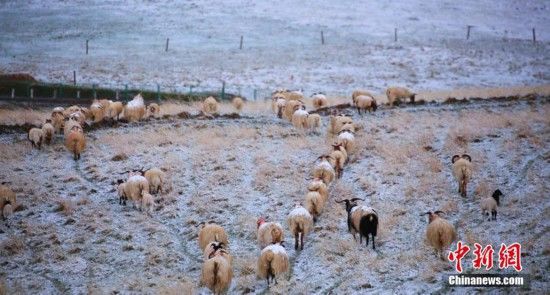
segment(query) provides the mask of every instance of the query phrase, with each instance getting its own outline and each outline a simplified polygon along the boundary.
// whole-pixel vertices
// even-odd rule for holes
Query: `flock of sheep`
[[[356,125],[351,117],[334,112],[329,117],[328,128],[329,138],[334,139],[327,153],[318,157],[313,168],[312,179],[308,186],[303,202],[297,204],[289,213],[287,219],[288,228],[295,240],[294,246],[296,250],[304,250],[304,237],[313,229],[313,223],[319,219],[329,199],[329,186],[337,179],[341,178],[344,168],[356,151],[355,139],[356,133]],[[65,145],[77,161],[86,144],[83,128],[89,119],[95,123],[105,120],[118,120],[122,114],[126,120],[131,122],[140,120],[146,116],[159,116],[159,105],[152,103],[146,107],[140,94],[133,99],[124,106],[121,102],[115,102],[108,100],[94,100],[89,109],[77,106],[66,108],[55,108],[41,128],[32,128],[29,132],[28,137],[34,147],[40,148],[42,143],[51,143],[57,133],[64,132]],[[223,228],[215,223],[201,223],[198,238],[199,247],[203,253],[204,261],[201,278],[201,283],[217,294],[226,292],[231,284],[232,276],[232,257],[229,251],[229,239]],[[257,222],[257,240],[261,251],[257,263],[257,276],[266,280],[268,285],[289,270],[289,258],[284,245],[284,229],[280,223],[260,217]],[[166,191],[167,179],[165,172],[157,167],[146,171],[142,169],[129,172],[127,180],[118,180],[117,189],[120,204],[124,206],[129,198],[141,210],[152,213],[155,205],[153,195]],[[303,100],[304,96],[299,91],[277,90],[272,95],[272,110],[280,118],[288,120],[295,128],[317,132],[322,124],[320,114],[307,112]],[[379,225],[379,215],[374,208],[358,204],[361,198],[334,200],[344,205],[347,213],[347,226],[355,241],[358,233],[361,245],[364,236],[367,247],[372,237],[372,248],[376,250],[375,241]],[[427,241],[443,259],[444,252],[457,237],[455,227],[441,216],[443,211],[422,213],[430,217],[426,232]],[[452,172],[458,184],[460,194],[465,198],[468,184],[472,175],[472,159],[468,154],[452,156]],[[358,113],[377,111],[377,100],[367,91],[357,90],[352,93],[352,102]],[[16,196],[8,186],[0,185],[0,209],[4,219],[12,214],[16,201]],[[409,99],[413,103],[416,95],[407,89],[393,86],[385,92],[390,106],[401,99]],[[492,196],[482,200],[481,205],[482,213],[491,215],[496,220],[496,211],[501,193],[498,189]],[[209,97],[202,102],[202,111],[206,114],[216,114],[220,107],[215,98]],[[312,102],[315,109],[327,107],[329,103],[325,95],[318,93],[312,95]],[[242,109],[244,102],[242,98],[236,97],[231,101],[237,112]]]

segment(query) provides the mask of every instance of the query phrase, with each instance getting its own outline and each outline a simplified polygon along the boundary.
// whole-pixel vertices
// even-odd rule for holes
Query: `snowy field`
[[[276,87],[303,89],[307,94],[321,90],[333,95],[347,95],[356,88],[365,88],[380,93],[389,85],[408,86],[418,91],[462,88],[549,84],[550,4],[545,1],[476,0],[458,1],[441,0],[387,1],[235,1],[34,1],[5,1],[0,1],[0,72],[27,72],[44,81],[71,83],[73,70],[77,70],[78,82],[118,87],[128,84],[132,87],[155,89],[158,83],[163,89],[187,91],[191,85],[204,90],[220,89],[223,80],[230,90],[251,97],[255,88],[261,97]],[[537,46],[532,44],[532,28],[536,28]],[[466,41],[466,28],[472,24],[470,40]],[[239,50],[240,35],[244,36],[244,50]],[[85,55],[85,42],[89,39],[89,55]],[[170,38],[169,51],[165,53],[166,38]],[[394,28],[398,29],[398,41],[394,43]],[[324,31],[325,45],[321,46],[321,31]]]

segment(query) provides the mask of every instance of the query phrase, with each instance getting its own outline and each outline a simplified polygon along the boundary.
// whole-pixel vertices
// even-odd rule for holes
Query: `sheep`
[[[55,133],[55,129],[53,125],[50,123],[52,122],[51,119],[46,119],[46,124],[45,122],[42,126],[43,139],[46,144],[50,144],[52,140]]]
[[[338,144],[341,144],[345,149],[348,155],[352,154],[355,150],[355,139],[354,132],[346,130],[343,130],[338,133],[337,141]]]
[[[328,102],[326,97],[324,94],[320,93],[316,93],[312,95],[313,102],[312,100],[313,106],[316,109],[322,108],[328,106]]]
[[[240,97],[234,97],[232,100],[232,104],[235,109],[239,112],[241,111],[244,105],[244,100]]]
[[[160,116],[160,106],[156,103],[152,103],[147,106],[147,110],[149,111],[150,115],[154,117],[155,118],[159,118]]]
[[[144,172],[143,175],[148,181],[150,186],[150,192],[154,194],[161,192],[164,187],[164,184],[166,179],[166,175],[161,169],[157,168],[153,168]]]
[[[78,127],[76,128],[79,129],[83,131],[82,126],[78,121],[70,119],[69,118],[66,122],[65,120],[64,129],[64,134],[65,138],[67,138],[69,134],[74,127]]]
[[[119,101],[115,101],[110,103],[108,108],[107,111],[107,117],[114,120],[119,120],[120,116],[124,109],[124,107],[123,103]]]
[[[445,212],[439,211],[432,212],[430,211],[419,215],[421,216],[425,215],[429,215],[429,223],[426,232],[426,239],[429,245],[435,249],[437,255],[439,254],[440,258],[444,260],[443,250],[448,248],[452,242],[456,241],[457,237],[456,231],[453,225],[439,215]]]
[[[126,183],[122,180],[118,180],[117,187],[117,191],[119,198],[119,205],[126,205],[126,201],[128,200],[128,196],[126,194]]]
[[[321,125],[321,116],[318,114],[308,114],[307,119],[307,128],[312,131],[315,132],[317,132]]]
[[[216,114],[218,113],[219,105],[215,98],[211,96],[210,96],[204,100],[202,105],[202,109],[203,113],[208,114]]]
[[[497,218],[497,208],[500,204],[500,197],[503,196],[502,192],[498,189],[493,192],[493,193],[491,197],[487,197],[481,200],[481,209],[482,215],[486,215],[488,216],[488,220],[496,220]],[[491,217],[489,217],[489,214],[491,214]]]
[[[313,222],[317,222],[318,218],[323,211],[326,204],[326,200],[324,196],[323,196],[317,191],[316,191],[311,190],[306,193],[305,198],[305,207],[307,210],[311,215],[313,219]]]
[[[294,107],[296,109],[292,115],[291,122],[294,127],[299,129],[303,129],[307,128],[308,124],[307,118],[309,114],[308,113],[305,109],[305,106],[301,105],[298,105]]]
[[[145,116],[146,112],[146,108],[144,102],[144,100],[141,94],[137,94],[124,108],[124,118],[129,122],[135,122],[140,120]]]
[[[334,180],[335,176],[335,172],[333,167],[330,163],[335,160],[329,155],[323,155],[317,158],[319,161],[314,168],[313,173],[313,177],[322,179],[325,184],[329,184],[330,183]]]
[[[319,193],[322,197],[325,203],[328,199],[328,188],[326,184],[322,179],[318,178],[314,178],[312,182],[308,185],[308,191],[315,191]]]
[[[75,161],[80,159],[80,156],[84,149],[86,145],[86,139],[82,130],[79,126],[73,126],[71,130],[65,140],[65,145],[68,150],[73,153],[73,157]]]
[[[277,93],[282,96],[285,97],[286,100],[302,100],[304,97],[302,92],[298,90],[292,90],[294,91],[286,90],[287,89],[277,92]]]
[[[232,265],[232,258],[228,251],[220,246],[216,246],[221,248],[216,250],[212,253],[212,257],[206,260],[203,265],[201,275],[201,285],[203,285],[210,289],[215,294],[219,294],[226,293],[230,287],[233,275]]]
[[[41,145],[43,140],[43,133],[42,129],[36,128],[31,128],[29,131],[28,135],[28,139],[31,143],[33,148],[35,147],[39,149],[41,149]]]
[[[352,101],[355,105],[356,101],[356,98],[359,96],[365,96],[373,98],[375,97],[369,92],[364,90],[354,90],[352,94]]]
[[[225,245],[229,245],[228,237],[223,228],[215,223],[210,223],[206,224],[203,222],[199,224],[200,228],[198,236],[198,241],[201,251],[204,251],[207,246],[210,242],[216,241],[217,242],[221,242]]]
[[[8,211],[9,209],[5,209],[5,206],[10,205],[11,205],[12,209],[15,208],[16,204],[16,195],[11,188],[1,183],[0,188],[0,212],[4,213],[5,211],[4,210]],[[3,215],[3,219],[4,219],[8,216]]]
[[[81,111],[77,111],[72,113],[68,116],[69,120],[77,121],[81,126],[84,126],[86,122],[86,115]]]
[[[93,122],[96,123],[101,122],[104,118],[106,114],[109,104],[107,100],[100,100],[94,99],[90,107],[90,110]]]
[[[266,222],[265,218],[260,217],[257,221],[257,238],[260,249],[264,249],[267,245],[281,242],[284,238],[284,234],[282,226],[278,223],[274,222]]]
[[[373,241],[372,245],[374,250],[376,249],[375,244],[375,238],[378,232],[379,220],[377,212],[373,208],[366,206],[358,206],[356,201],[364,199],[356,198],[350,199],[346,199],[335,202],[340,203],[345,203],[345,208],[348,214],[347,219],[348,230],[352,233],[355,241],[356,239],[355,234],[359,232],[360,240],[361,245],[363,235],[366,239],[366,246],[368,246],[369,239],[369,235],[371,236]]]
[[[3,209],[2,212],[3,220],[7,220],[13,213],[13,206],[10,204],[6,204]]]
[[[313,218],[306,208],[305,208],[300,205],[296,205],[296,206],[289,214],[287,218],[288,225],[291,232],[295,238],[295,250],[297,250],[300,242],[300,250],[303,250],[304,244],[304,236],[308,234],[311,229],[313,225]]]
[[[259,257],[258,261],[257,272],[259,278],[266,279],[268,286],[273,280],[277,285],[277,277],[284,273],[288,272],[289,268],[289,259],[285,249],[281,243],[277,243],[268,246],[261,251],[260,259]]]
[[[468,154],[464,154],[461,156],[455,154],[452,158],[452,169],[453,175],[457,182],[459,186],[459,190],[458,190],[462,197],[466,197],[467,185],[472,175],[472,169],[471,158]]]
[[[150,214],[154,211],[155,203],[153,197],[148,191],[144,190],[141,192],[142,198],[142,204],[141,206],[142,210]]]
[[[278,119],[283,117],[283,113],[286,105],[286,99],[283,97],[275,97],[273,101],[273,105],[274,111],[276,111]]]
[[[336,116],[332,115],[328,118],[330,118],[330,122],[329,131],[330,134],[337,134],[342,130],[341,128],[346,124],[353,124],[353,119],[350,117],[343,115],[338,115]]]
[[[386,91],[386,95],[390,106],[393,106],[396,101],[400,103],[400,99],[410,98],[410,102],[413,103],[415,102],[415,98],[416,94],[403,87],[388,87]]]
[[[336,173],[336,178],[341,178],[343,171],[344,165],[347,160],[347,153],[342,143],[338,143],[331,145],[333,146],[333,150],[330,154],[331,158],[330,162]]]
[[[360,113],[361,115],[361,110],[369,111],[369,114],[371,111],[374,112],[377,110],[377,103],[376,101],[373,97],[361,95],[357,97],[356,96],[354,103],[357,109],[359,115]]]
[[[352,123],[346,123],[341,127],[339,132],[345,131],[349,131],[353,133],[354,133],[356,129],[355,130],[355,125]]]
[[[216,241],[212,241],[208,243],[203,252],[203,257],[204,261],[205,261],[215,256],[219,250],[226,250],[227,252],[227,245],[222,242]],[[229,262],[232,262],[232,258],[231,261]]]
[[[68,117],[73,113],[77,112],[82,111],[82,109],[81,107],[77,105],[74,105],[62,110],[64,111],[61,112],[63,113],[64,117]],[[57,109],[60,110],[62,109]]]
[[[146,178],[140,175],[131,175],[126,182],[123,188],[124,190],[124,195],[126,199],[131,199],[133,202],[133,206],[134,208],[138,207],[143,204],[143,199],[142,191],[149,191],[149,184]]]
[[[64,109],[60,107],[56,107],[58,108],[54,108],[54,110],[51,115],[52,125],[54,126],[55,130],[56,133],[60,133],[64,126],[65,121],[65,117],[63,113]]]
[[[292,121],[292,118],[295,111],[300,108],[303,104],[301,101],[297,100],[287,100],[283,108],[282,117],[288,120],[288,121]]]

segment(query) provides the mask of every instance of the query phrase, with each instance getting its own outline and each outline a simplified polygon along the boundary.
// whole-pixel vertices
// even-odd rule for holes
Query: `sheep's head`
[[[333,143],[332,146],[333,147],[335,151],[337,151],[341,150],[342,144],[343,143]]]
[[[334,159],[331,155],[322,155],[320,156],[316,159],[322,161],[320,162],[324,161],[328,161],[327,162],[331,160],[335,160]]]
[[[471,156],[467,154],[464,154],[460,157],[467,160],[470,162],[472,161]]]
[[[345,208],[348,213],[350,213],[353,207],[357,206],[357,201],[360,200],[364,201],[364,199],[358,198],[353,198],[351,199],[345,199],[338,201],[335,202],[338,203],[343,203],[345,204]]]
[[[434,212],[429,211],[422,214],[419,216],[429,215],[429,223],[430,223],[434,220],[441,217],[440,214],[444,214],[444,212],[439,210]]]
[[[410,96],[411,103],[414,103],[415,101],[415,96],[418,94],[414,93]]]
[[[50,119],[46,119],[46,123],[50,123],[53,121]]]
[[[498,206],[500,206],[500,196],[503,196],[502,191],[501,193],[500,189],[498,189],[493,192],[492,197],[496,201]]]
[[[376,100],[373,99],[372,103],[372,107],[373,111],[376,111],[378,106],[377,107],[377,103]],[[413,100],[414,102],[414,99]]]
[[[262,217],[260,217],[259,219],[258,217],[257,224],[257,228],[259,228],[262,224],[266,222],[266,219]]]
[[[452,158],[452,163],[454,164],[457,160],[461,158],[459,155],[454,155]]]

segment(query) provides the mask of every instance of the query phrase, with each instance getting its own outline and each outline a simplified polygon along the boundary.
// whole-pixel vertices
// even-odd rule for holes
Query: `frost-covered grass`
[[[238,119],[167,119],[122,125],[118,128],[99,129],[86,133],[88,145],[79,162],[75,163],[59,138],[41,151],[31,149],[25,134],[5,134],[0,136],[0,182],[7,181],[16,192],[21,206],[9,221],[10,228],[0,224],[0,283],[10,293],[81,293],[85,292],[208,293],[198,285],[202,258],[197,241],[198,222],[213,220],[222,225],[229,235],[234,274],[230,293],[263,293],[266,289],[265,281],[256,279],[255,270],[259,251],[255,234],[257,217],[265,216],[286,226],[286,216],[304,197],[313,162],[317,156],[328,151],[332,139],[326,136],[327,117],[323,117],[322,135],[305,135],[271,113],[267,104]],[[447,218],[456,226],[460,239],[470,244],[522,243],[524,273],[531,275],[532,292],[544,292],[548,283],[548,271],[545,267],[549,251],[547,227],[549,206],[547,192],[550,110],[547,98],[534,101],[484,101],[467,104],[382,108],[377,113],[358,116],[352,109],[356,123],[362,127],[356,136],[358,149],[345,169],[342,178],[331,185],[327,206],[307,238],[302,253],[287,248],[292,272],[267,292],[274,294],[327,293],[402,292],[404,285],[410,293],[443,290],[445,274],[455,273],[450,263],[439,260],[423,242],[427,220],[418,214],[430,210],[445,210]],[[166,169],[170,184],[167,192],[156,196],[157,210],[150,216],[128,206],[120,206],[113,182],[126,176],[126,170],[156,167]],[[357,243],[347,231],[345,209],[333,200],[353,197],[366,198],[364,204],[374,207],[381,216],[376,252]],[[465,199],[459,196],[451,171],[450,159],[455,153],[469,153],[473,158],[474,174]],[[497,222],[486,222],[479,211],[479,200],[497,188],[504,192]],[[119,161],[111,160],[118,152],[127,154]],[[467,272],[475,272],[467,261],[463,266]],[[471,289],[455,289],[458,293],[475,291]],[[286,241],[292,240],[286,229]]]

